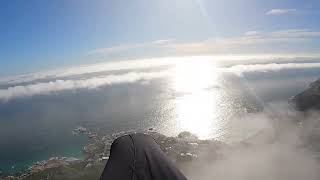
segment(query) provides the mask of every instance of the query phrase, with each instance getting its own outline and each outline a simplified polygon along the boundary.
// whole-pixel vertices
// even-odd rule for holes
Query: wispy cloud
[[[250,36],[254,35],[258,35],[261,33],[258,31],[247,31],[245,34],[245,35]]]
[[[88,55],[91,55],[105,53],[117,53],[140,48],[153,47],[160,48],[165,45],[175,40],[171,39],[163,39],[161,40],[156,40],[151,42],[137,43],[125,44],[111,47],[103,48],[98,48],[88,52]]]
[[[244,53],[249,52],[256,53],[265,52],[266,46],[273,47],[273,45],[278,45],[282,43],[286,43],[286,51],[290,51],[290,47],[299,43],[305,43],[314,38],[320,37],[320,31],[314,31],[307,29],[287,29],[283,30],[270,32],[256,31],[249,31],[244,33],[243,35],[231,37],[218,37],[206,39],[201,41],[183,42],[175,40],[161,40],[149,42],[138,44],[128,44],[124,45],[105,48],[96,49],[89,52],[90,55],[96,54],[115,55],[117,54],[122,55],[130,51],[138,51],[143,52],[144,48],[148,50],[147,52],[153,51],[160,52],[164,52],[160,54],[166,54],[172,55],[198,55],[209,54],[211,55],[228,52],[229,53]],[[281,51],[281,49],[275,48],[269,48],[275,51]],[[254,46],[254,49],[247,49]]]
[[[263,51],[263,47],[260,46],[276,44],[274,45],[281,43],[285,43],[290,46],[293,43],[302,43],[312,39],[320,37],[320,31],[313,31],[306,29],[288,29],[286,30],[268,32],[248,31],[242,36],[222,38],[218,38],[210,39],[199,42],[193,42],[179,43],[177,42],[166,45],[170,48],[174,49],[178,52],[187,53],[209,53],[213,54],[223,50],[236,51],[243,51],[250,46],[254,46],[261,51]]]
[[[320,31],[312,31],[308,29],[287,29],[289,30],[284,30],[272,32],[270,35],[277,38],[291,38],[308,39],[313,38],[320,37]]]
[[[272,9],[268,11],[267,10],[266,15],[277,15],[292,14],[297,12],[297,10],[295,9]]]
[[[88,51],[88,55],[100,53],[116,53],[124,51],[129,49],[133,49],[147,46],[147,44],[143,43],[137,43],[135,44],[128,44],[115,46],[107,48],[101,48],[95,49],[89,52]]]

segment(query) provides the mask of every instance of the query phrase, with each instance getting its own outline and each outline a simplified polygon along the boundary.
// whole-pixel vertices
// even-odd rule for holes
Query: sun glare
[[[216,102],[216,98],[215,87],[217,84],[217,71],[214,64],[208,61],[194,61],[192,62],[188,62],[177,64],[174,71],[173,84],[173,89],[178,93],[183,95],[181,96],[177,96],[176,101],[176,107],[177,123],[182,130],[189,131],[195,134],[200,138],[209,138],[210,134],[215,131]]]
[[[216,76],[216,69],[214,65],[208,61],[201,61],[189,62],[191,61],[183,63],[177,64],[174,70],[174,74],[173,81],[174,88],[177,92],[192,93],[198,92],[211,87],[215,85],[216,81],[215,82]]]

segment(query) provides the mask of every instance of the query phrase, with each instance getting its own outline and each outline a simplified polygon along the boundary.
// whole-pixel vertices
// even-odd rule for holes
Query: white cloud
[[[224,71],[236,73],[236,74],[241,75],[242,73],[255,72],[268,72],[285,70],[296,69],[305,69],[316,68],[320,68],[320,63],[287,63],[283,64],[272,63],[268,64],[260,64],[240,65],[236,65],[229,68],[227,68],[221,69]]]
[[[13,98],[28,96],[39,95],[44,94],[48,94],[61,91],[79,89],[93,89],[109,85],[127,83],[133,83],[138,81],[147,80],[164,77],[170,73],[167,71],[161,71],[159,72],[141,72],[137,73],[133,72],[119,75],[111,75],[99,77],[95,77],[87,79],[69,80],[58,80],[47,82],[31,84],[27,85],[17,86],[10,87],[6,89],[0,89],[0,101],[7,101]]]
[[[32,73],[19,75],[15,76],[4,77],[0,78],[0,84],[12,84],[25,83],[37,80],[52,78],[61,78],[79,75],[83,75],[92,73],[96,73],[112,71],[127,70],[142,69],[158,67],[166,65],[172,65],[182,60],[182,58],[176,57],[171,57],[167,58],[154,58],[134,60],[120,61],[109,62],[78,66],[71,67],[39,72]]]
[[[297,10],[295,9],[272,9],[268,11],[267,10],[266,15],[278,15],[291,14],[297,12]]]
[[[174,39],[167,39],[163,40],[157,40],[152,42],[152,44],[163,45],[170,43],[174,41]]]
[[[248,31],[244,34],[248,36],[258,35],[261,33],[258,31]]]

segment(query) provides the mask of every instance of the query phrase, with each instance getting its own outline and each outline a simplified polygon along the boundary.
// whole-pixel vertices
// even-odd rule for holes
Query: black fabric
[[[110,157],[101,176],[100,180],[188,180],[177,168],[173,163],[163,152],[153,138],[147,135],[143,134],[132,134],[123,136],[115,140],[112,144],[110,153]]]

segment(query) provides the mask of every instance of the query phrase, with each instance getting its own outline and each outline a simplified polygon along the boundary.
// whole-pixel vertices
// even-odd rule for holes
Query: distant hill
[[[310,84],[309,88],[293,97],[290,100],[290,104],[294,105],[297,110],[304,111],[314,109],[320,109],[320,79]]]

